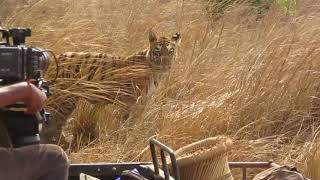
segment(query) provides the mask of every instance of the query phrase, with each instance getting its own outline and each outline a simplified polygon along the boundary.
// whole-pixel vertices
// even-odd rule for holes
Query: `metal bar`
[[[167,153],[171,154],[175,154],[175,151],[174,151],[170,148],[158,141],[154,139],[152,139],[151,138],[150,143],[158,146],[162,149],[166,151]]]
[[[159,166],[156,154],[155,146],[153,142],[151,140],[150,142],[150,147],[152,158],[153,163],[154,167],[155,175],[157,175],[158,177],[159,173]]]
[[[107,163],[102,162],[98,163],[73,163],[69,165],[74,167],[81,166],[106,166],[117,165],[115,166],[119,165],[121,166],[122,165],[149,165],[153,163],[151,162],[131,162],[115,163]]]
[[[151,144],[156,145],[159,147],[160,147],[160,149],[164,151],[170,155],[170,158],[173,170],[175,180],[180,180],[179,168],[178,167],[176,159],[176,155],[175,151],[155,139],[151,139],[150,142],[150,148],[152,147]],[[155,153],[153,154],[152,155],[152,159],[156,159],[155,150],[152,150],[150,151]],[[165,159],[165,156],[162,156],[164,157],[162,157],[160,158]],[[154,145],[153,148],[155,148]]]
[[[271,161],[267,162],[229,162],[229,167],[232,168],[269,168],[273,166],[280,166],[276,164]]]
[[[88,174],[94,176],[106,176],[121,175],[122,171],[127,170],[131,170],[140,166],[141,165],[152,165],[152,162],[133,162],[131,163],[104,163],[84,164],[71,164],[69,170],[69,175],[72,176],[79,176],[80,173],[83,173]]]
[[[176,154],[170,154],[171,162],[173,167],[174,177],[176,180],[180,180],[180,172],[178,167],[176,158]]]
[[[246,180],[246,175],[247,177],[246,172],[246,168],[242,168],[243,178],[243,180]]]
[[[160,152],[162,163],[162,167],[164,168],[162,168],[164,172],[165,176],[165,180],[169,180],[169,173],[168,166],[166,160],[165,153],[164,155],[164,150],[162,149],[161,148]]]
[[[272,162],[273,161],[268,161],[270,162],[228,162],[230,168],[241,168],[242,170],[242,179],[245,180],[247,179],[247,168],[268,168],[273,167],[277,167],[281,166],[277,164]]]

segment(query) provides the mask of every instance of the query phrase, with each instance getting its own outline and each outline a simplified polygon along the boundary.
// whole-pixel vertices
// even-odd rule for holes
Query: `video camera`
[[[46,52],[42,49],[38,48],[34,48],[25,46],[25,38],[31,36],[31,30],[28,28],[15,28],[7,30],[0,30],[2,33],[2,37],[7,41],[0,43],[0,75],[1,85],[10,84],[23,81],[30,79],[38,80],[38,79],[43,77],[43,73],[47,70],[49,63],[49,57],[48,52]],[[12,44],[9,42],[11,36],[12,38]]]
[[[49,96],[50,93],[48,83],[42,78],[49,65],[49,55],[47,50],[35,47],[29,47],[25,45],[25,38],[31,36],[31,29],[27,28],[13,28],[8,30],[0,29],[4,42],[0,42],[0,86],[10,85],[19,82],[31,80],[36,80],[32,83]],[[39,129],[39,125],[48,120],[50,114],[43,110],[35,114],[30,115],[24,113],[25,105],[21,103],[18,103],[1,110],[5,117],[4,122],[14,147],[18,147],[31,144],[36,144],[40,143]]]

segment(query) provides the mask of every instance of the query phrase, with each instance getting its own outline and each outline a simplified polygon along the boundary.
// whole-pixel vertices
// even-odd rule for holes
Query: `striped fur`
[[[180,40],[180,34],[178,33],[174,34],[171,38],[161,37],[158,39],[156,35],[151,31],[149,34],[149,39],[150,47],[144,50],[127,57],[123,57],[115,56],[103,53],[81,52],[67,52],[57,56],[60,63],[60,72],[58,77],[60,81],[71,79],[76,79],[93,82],[109,82],[107,81],[117,82],[118,88],[123,90],[130,95],[120,96],[116,93],[109,95],[110,102],[116,99],[124,103],[128,108],[138,101],[142,99],[142,101],[151,96],[152,93],[161,79],[162,74],[170,70],[176,55],[176,47]],[[54,131],[59,131],[58,136],[59,136],[66,120],[76,107],[77,97],[70,97],[70,99],[63,100],[62,104],[56,104],[57,107],[51,107],[56,110],[53,114],[55,127],[51,128]],[[46,132],[46,137],[44,141],[50,142],[50,137],[58,133]],[[91,99],[86,99],[88,100],[92,102]]]
[[[147,49],[127,57],[114,56],[103,53],[77,52],[68,52],[60,55],[59,60],[62,64],[62,72],[58,78],[71,78],[80,79],[88,81],[114,81],[133,86],[132,93],[138,96],[150,96],[154,89],[161,79],[161,75],[171,69],[171,67],[176,55],[176,46],[181,36],[177,33],[173,35],[171,39],[164,37],[157,38],[153,32],[149,32],[149,37],[150,47]],[[142,74],[138,74],[137,70],[140,70]],[[126,103],[130,104],[127,100],[122,100]]]

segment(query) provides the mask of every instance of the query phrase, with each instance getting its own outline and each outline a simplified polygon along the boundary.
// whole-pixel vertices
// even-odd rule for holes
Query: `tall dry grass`
[[[315,143],[310,149],[309,154],[307,157],[305,165],[306,173],[311,179],[320,179],[320,173],[319,168],[320,170],[320,164],[319,143]]]
[[[115,122],[107,118],[102,123],[100,117],[89,120],[98,122],[99,134],[95,140],[69,155],[74,162],[111,161],[132,161],[148,159],[147,140],[154,137],[175,148],[206,137],[223,134],[232,137],[235,142],[235,147],[231,155],[230,160],[266,160],[273,159],[280,163],[293,163],[302,168],[305,161],[310,155],[310,148],[317,143],[319,128],[319,88],[320,22],[319,1],[313,0],[297,1],[297,9],[293,15],[288,15],[275,7],[267,12],[263,18],[257,20],[257,15],[245,4],[235,5],[225,10],[224,14],[219,20],[212,22],[205,13],[202,3],[198,1],[166,1],[94,0],[90,1],[80,0],[60,0],[54,1],[42,0],[25,9],[21,9],[12,15],[6,22],[6,26],[28,26],[33,28],[33,36],[30,40],[31,44],[53,49],[57,53],[68,51],[95,51],[121,55],[128,55],[147,46],[147,31],[152,28],[160,34],[167,34],[177,31],[181,32],[183,38],[174,67],[163,79],[155,93],[145,106],[137,107],[128,120],[112,126],[104,125]],[[112,117],[113,110],[104,116]]]

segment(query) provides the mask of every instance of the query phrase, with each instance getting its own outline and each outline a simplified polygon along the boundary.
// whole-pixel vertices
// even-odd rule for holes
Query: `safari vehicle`
[[[163,144],[155,139],[150,139],[150,147],[152,158],[152,162],[143,162],[121,163],[105,163],[83,164],[72,164],[70,168],[69,175],[69,180],[78,180],[81,173],[83,173],[95,177],[99,178],[101,180],[115,180],[121,176],[121,180],[180,180],[180,174],[177,162],[176,152],[169,147]],[[245,180],[247,179],[247,168],[255,168],[264,169],[272,167],[279,167],[279,165],[270,161],[268,162],[229,162],[228,164],[231,169],[236,168],[240,168],[242,171],[242,179]],[[160,158],[162,166],[161,168],[160,165],[157,152],[160,152]],[[135,169],[139,171],[139,175],[132,173]],[[168,158],[165,157],[170,157],[171,162],[167,162]],[[168,170],[170,166],[171,171]]]

